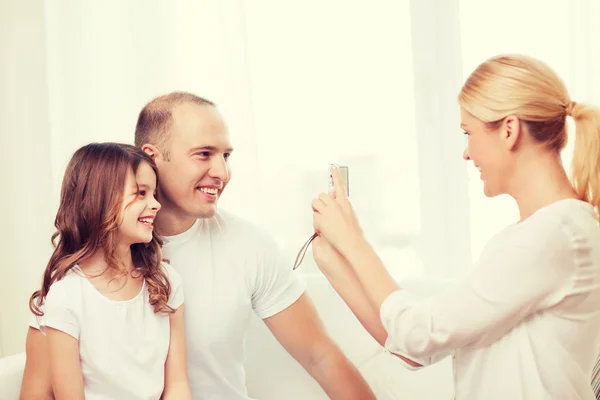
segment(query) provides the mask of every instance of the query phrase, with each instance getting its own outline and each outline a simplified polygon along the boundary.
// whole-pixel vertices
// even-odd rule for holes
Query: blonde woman
[[[491,239],[483,251],[472,274],[462,282],[427,300],[419,301],[410,291],[400,287],[391,279],[381,261],[365,239],[341,184],[339,173],[334,170],[335,196],[323,194],[313,201],[314,228],[319,235],[313,242],[313,251],[317,264],[370,333],[392,353],[404,359],[411,369],[425,366],[451,354],[453,359],[456,399],[490,400],[499,399],[593,399],[590,379],[600,341],[600,231],[598,224],[598,208],[600,204],[600,113],[598,109],[571,100],[561,79],[545,64],[526,55],[496,56],[479,65],[466,81],[458,97],[461,113],[461,127],[469,138],[463,157],[480,170],[486,197],[509,194],[517,203],[521,217]],[[560,154],[567,141],[566,120],[570,116],[575,120],[576,134],[572,176],[570,181],[561,163]]]

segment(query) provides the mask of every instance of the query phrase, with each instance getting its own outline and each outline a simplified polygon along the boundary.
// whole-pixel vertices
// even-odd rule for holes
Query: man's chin
[[[214,205],[206,205],[204,206],[196,212],[194,214],[197,218],[201,218],[205,219],[207,218],[211,218],[215,216],[217,211],[217,207],[215,203]]]

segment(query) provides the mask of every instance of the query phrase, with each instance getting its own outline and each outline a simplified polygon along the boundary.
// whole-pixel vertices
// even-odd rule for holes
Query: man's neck
[[[158,213],[154,222],[154,226],[158,234],[162,236],[171,236],[180,234],[190,229],[197,219],[193,217],[183,216],[170,210],[165,207]]]

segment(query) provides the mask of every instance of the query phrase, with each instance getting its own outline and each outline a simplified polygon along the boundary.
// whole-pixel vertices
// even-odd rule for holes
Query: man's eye
[[[231,153],[225,153],[224,156],[225,159],[228,159],[231,155]]]

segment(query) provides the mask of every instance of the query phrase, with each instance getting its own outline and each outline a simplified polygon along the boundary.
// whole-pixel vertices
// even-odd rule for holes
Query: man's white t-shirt
[[[514,400],[549,399],[594,400],[590,381],[600,342],[600,232],[593,206],[580,201],[569,199],[559,201],[541,209],[524,221],[510,226],[492,238],[483,251],[474,271],[468,279],[426,300],[419,299],[408,289],[401,289],[389,295],[380,309],[382,322],[389,335],[386,344],[388,350],[424,365],[433,363],[447,355],[453,354],[456,400]]]
[[[245,338],[253,312],[263,319],[273,316],[296,302],[305,290],[305,284],[293,273],[291,260],[276,244],[268,234],[247,221],[220,210],[215,217],[199,220],[188,230],[181,234],[164,238],[163,254],[165,259],[169,260],[180,275],[185,295],[186,313],[185,317],[188,375],[193,397],[199,400],[249,400],[246,387],[244,366],[245,358]]]
[[[86,400],[110,400],[117,399],[140,400],[159,400],[164,387],[164,370],[170,342],[170,322],[168,314],[155,313],[148,299],[149,295],[147,283],[143,281],[143,286],[139,294],[130,300],[122,301],[110,300],[98,291],[76,265],[63,278],[52,285],[42,307],[44,315],[32,321],[31,326],[40,329],[44,334],[46,326],[65,332],[79,341],[80,359]],[[183,302],[183,292],[179,275],[171,266],[163,264],[171,286],[171,295],[167,304],[176,310]]]

